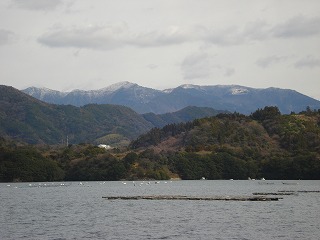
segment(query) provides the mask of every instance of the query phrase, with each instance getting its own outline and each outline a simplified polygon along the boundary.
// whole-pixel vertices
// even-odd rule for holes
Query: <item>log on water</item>
[[[204,197],[192,196],[170,195],[156,195],[152,196],[111,196],[101,197],[108,200],[194,200],[201,201],[199,200],[206,201],[277,201],[283,198],[276,197],[254,196],[222,196]]]
[[[262,196],[271,195],[297,195],[297,193],[293,192],[265,192],[267,193],[261,192],[256,192],[258,193],[253,193],[253,195],[258,195]]]
[[[303,193],[320,193],[320,191],[318,190],[301,190],[296,192]]]
[[[320,193],[320,190],[300,190],[296,191],[292,190],[280,190],[277,192],[284,193]]]

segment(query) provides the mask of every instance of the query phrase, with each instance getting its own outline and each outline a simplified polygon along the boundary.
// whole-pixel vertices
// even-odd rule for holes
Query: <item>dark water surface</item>
[[[255,192],[302,191],[320,191],[320,181],[284,181],[291,184],[283,184],[283,181],[204,181],[170,181],[157,183],[153,182],[98,182],[46,183],[12,183],[0,184],[0,236],[0,240],[15,239],[127,239],[137,240],[142,239],[265,239],[320,239],[320,193],[299,193],[295,195],[283,196],[283,200],[270,202],[220,201],[155,200],[108,200],[101,198],[105,196],[156,195],[220,196],[250,196]]]

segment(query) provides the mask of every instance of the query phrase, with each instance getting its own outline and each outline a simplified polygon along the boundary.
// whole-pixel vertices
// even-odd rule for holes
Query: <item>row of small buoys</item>
[[[172,181],[162,181],[164,182],[158,181],[148,181],[134,182],[136,181],[128,182],[122,181],[121,183],[124,185],[129,185],[129,183],[132,183],[133,186],[139,186],[141,187],[143,185],[147,185],[158,184],[162,183],[166,184],[168,183],[172,183]]]

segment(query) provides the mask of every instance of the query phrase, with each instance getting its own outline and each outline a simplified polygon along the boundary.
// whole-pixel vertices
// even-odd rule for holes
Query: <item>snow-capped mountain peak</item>
[[[63,97],[68,94],[67,93],[58,91],[43,87],[39,88],[35,87],[30,87],[26,89],[25,88],[25,92],[30,95],[35,97],[41,100],[47,95],[55,95],[61,97]]]
[[[120,89],[127,89],[136,85],[137,85],[137,84],[126,81],[121,82],[117,83],[116,83],[109,86],[105,88],[101,89],[102,91],[107,92],[114,92]]]
[[[181,88],[188,89],[192,89],[199,88],[199,86],[198,85],[188,84],[184,84],[180,86]]]

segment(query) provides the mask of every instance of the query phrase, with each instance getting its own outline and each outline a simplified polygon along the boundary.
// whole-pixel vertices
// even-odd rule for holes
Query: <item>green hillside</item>
[[[201,118],[212,116],[214,116],[220,113],[227,113],[227,111],[220,110],[216,110],[208,107],[202,107],[188,106],[176,112],[170,113],[161,114],[147,113],[142,115],[146,120],[153,124],[154,127],[158,127],[159,128],[163,127],[168,124],[186,122]]]
[[[177,112],[158,115],[152,113],[148,114],[140,115],[127,107],[117,105],[101,104],[91,104],[80,107],[76,107],[71,105],[57,105],[45,103],[27,95],[14,88],[0,85],[0,136],[33,144],[66,144],[68,139],[68,143],[73,144],[82,143],[103,143],[115,146],[127,146],[130,142],[141,134],[146,132],[153,127],[162,127],[168,124],[190,121],[199,118],[207,116],[213,116],[224,111],[218,111],[210,108],[200,107],[187,107]]]
[[[4,86],[0,86],[0,136],[10,139],[14,139],[33,144],[57,144],[66,143],[67,139],[70,144],[75,144],[83,142],[96,142],[96,139],[105,140],[110,135],[118,134],[118,143],[122,141],[126,143],[135,138],[142,133],[150,129],[152,125],[139,115],[129,108],[123,106],[111,105],[102,105],[92,104],[81,107],[76,107],[69,105],[59,105],[47,104],[33,98],[11,87]]]
[[[131,143],[132,149],[148,149],[156,155],[166,158],[171,170],[184,179],[197,179],[204,177],[211,179],[244,179],[248,178],[289,179],[320,179],[320,111],[315,112],[308,110],[299,114],[281,115],[277,107],[268,107],[258,110],[250,116],[246,116],[239,114],[221,114],[214,117],[200,119],[184,124],[174,124],[168,125],[161,129],[155,128]]]
[[[0,182],[18,181],[105,180],[168,179],[172,178],[191,179],[240,179],[255,178],[278,179],[320,179],[320,110],[312,111],[309,107],[303,112],[296,114],[282,115],[277,107],[267,107],[258,110],[248,116],[237,113],[230,114],[222,113],[215,116],[192,120],[197,114],[208,113],[206,109],[188,108],[178,113],[152,117],[154,126],[157,121],[162,124],[166,122],[191,119],[189,122],[168,124],[163,127],[152,128],[152,124],[143,117],[126,107],[111,105],[99,105],[95,104],[78,107],[47,104],[37,100],[11,87],[0,86]],[[97,143],[112,144],[113,148],[108,150],[97,147]],[[69,145],[65,144],[68,135]]]

